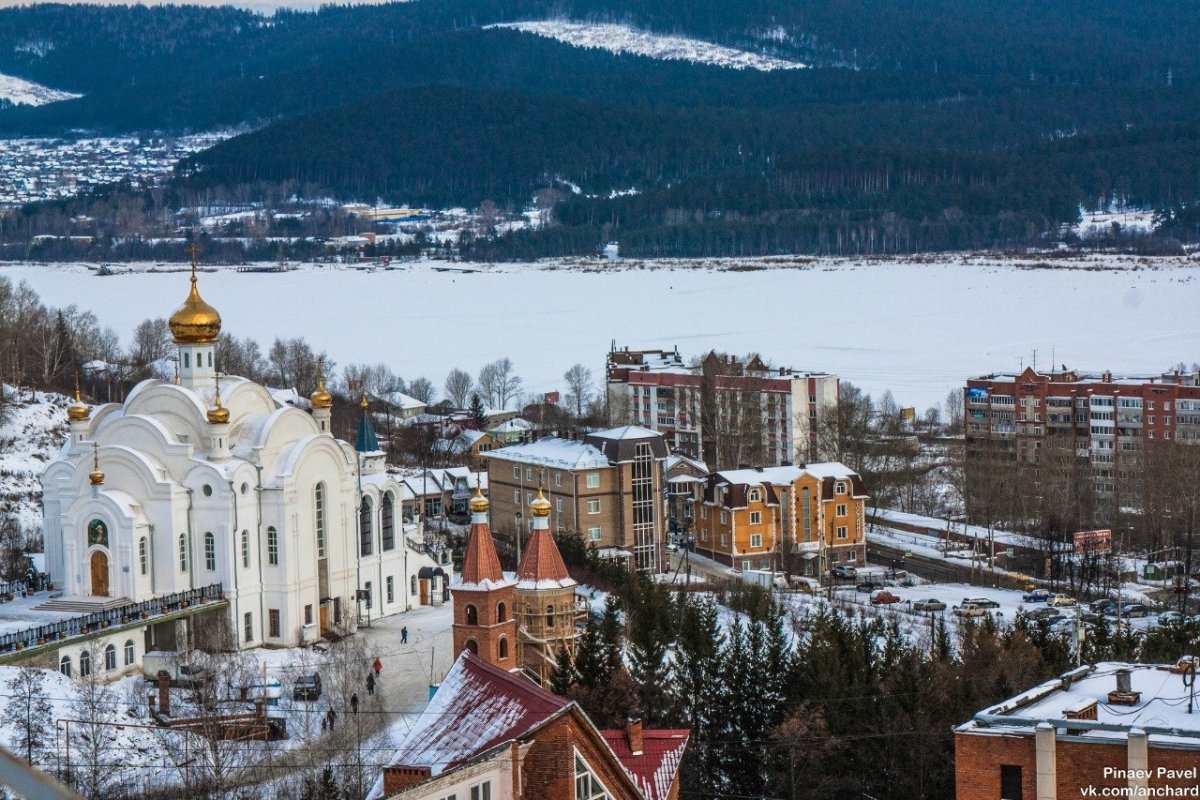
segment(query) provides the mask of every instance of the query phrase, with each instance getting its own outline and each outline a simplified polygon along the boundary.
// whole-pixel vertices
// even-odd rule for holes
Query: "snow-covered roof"
[[[427,407],[426,403],[420,400],[398,391],[392,391],[375,396],[391,406],[402,410],[423,409]]]
[[[653,438],[660,437],[662,434],[644,427],[630,425],[626,425],[598,431],[592,432],[591,436],[613,440],[619,440]]]
[[[803,470],[809,474],[819,478],[836,478],[845,479],[856,473],[842,462],[819,462],[817,463],[810,463],[803,466]]]
[[[685,729],[647,729],[643,731],[641,753],[636,755],[632,752],[627,729],[601,730],[602,735],[627,773],[631,777],[647,800],[667,800],[679,769],[691,732]]]
[[[666,460],[664,466],[667,471],[680,464],[688,464],[701,471],[706,473],[710,470],[705,462],[679,454],[671,454]]]
[[[531,443],[514,445],[489,451],[485,455],[490,458],[527,463],[534,463],[564,469],[583,469],[609,466],[609,461],[602,451],[591,445],[578,441],[550,437]]]
[[[803,474],[804,470],[798,467],[766,467],[759,469],[744,469],[726,470],[715,473],[722,480],[730,484],[758,484],[769,483],[782,486],[791,485]]]

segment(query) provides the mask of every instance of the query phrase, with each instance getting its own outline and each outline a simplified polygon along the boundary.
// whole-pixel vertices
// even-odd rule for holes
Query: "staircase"
[[[81,613],[86,614],[107,611],[129,605],[133,602],[125,597],[105,597],[75,596],[73,597],[59,597],[51,599],[35,607],[35,609],[63,613]]]

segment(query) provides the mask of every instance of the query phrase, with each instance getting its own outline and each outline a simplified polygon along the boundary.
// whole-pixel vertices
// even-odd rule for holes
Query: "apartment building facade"
[[[974,520],[997,517],[995,493],[999,468],[1020,473],[1030,494],[1047,494],[1052,477],[1069,481],[1072,498],[1084,497],[1089,506],[1101,512],[1118,507],[1121,495],[1136,492],[1138,454],[1158,442],[1196,442],[1200,437],[1200,374],[1173,372],[1157,376],[1120,377],[1108,372],[1089,374],[1066,369],[1041,374],[1028,367],[1019,374],[994,374],[967,380],[964,392],[964,424],[966,444],[966,498],[968,515]]]
[[[865,520],[867,496],[860,476],[838,461],[810,465],[729,470],[712,473],[695,496],[696,552],[734,568],[776,571],[786,567],[793,574],[817,577],[837,565],[861,566],[866,564]]]
[[[578,531],[586,543],[610,557],[628,558],[636,568],[655,572],[666,570],[665,462],[669,453],[663,434],[633,425],[590,433],[581,441],[550,437],[533,442],[495,449],[486,453],[493,528],[500,536],[500,548],[516,554],[515,531],[522,531],[524,540],[533,529],[528,510],[540,485],[551,507],[549,518],[551,531]]]
[[[770,368],[758,357],[745,361],[711,352],[696,366],[687,366],[678,351],[617,349],[615,343],[607,358],[606,378],[609,408],[615,422],[638,425],[663,433],[671,450],[719,467],[747,463],[779,464],[819,460],[818,422],[838,402],[839,378],[830,373],[797,371],[790,368]]]

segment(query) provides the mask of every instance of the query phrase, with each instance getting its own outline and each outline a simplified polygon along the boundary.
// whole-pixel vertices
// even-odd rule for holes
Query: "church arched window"
[[[105,662],[105,670],[110,671],[115,670],[117,666],[117,660],[116,649],[114,645],[110,644],[106,646],[104,654]]]
[[[268,561],[269,565],[276,566],[279,564],[279,542],[278,531],[273,525],[267,528],[267,543]]]
[[[506,603],[500,602],[497,606],[497,623],[502,623],[507,621],[507,612]]]
[[[133,664],[135,660],[135,646],[133,640],[127,640],[124,644],[124,665],[128,666]]]
[[[93,519],[88,526],[87,532],[88,546],[108,546],[108,532],[106,524],[101,520],[97,519]]]
[[[79,664],[80,677],[89,677],[91,670],[91,661],[90,654],[86,649],[80,653]]]
[[[72,659],[67,655],[63,655],[60,660],[59,668],[61,673],[67,677],[71,677],[72,671]]]
[[[243,530],[241,536],[241,548],[243,567],[249,569],[251,564],[249,537],[247,530]]]
[[[390,491],[383,495],[381,503],[381,531],[382,541],[381,546],[383,551],[389,551],[395,548],[394,526],[395,524],[394,497]]]
[[[314,523],[318,558],[324,558],[326,554],[325,541],[325,484],[319,481],[314,488],[315,516]]]
[[[184,351],[183,356],[183,364],[184,368],[190,368],[190,354]]]
[[[372,554],[372,541],[373,537],[372,516],[372,506],[370,498],[364,496],[361,503],[359,524],[360,530],[360,556],[368,556]]]
[[[212,532],[205,532],[204,537],[205,567],[208,571],[216,571],[216,556],[215,537]]]
[[[501,637],[499,640],[499,651],[498,655],[500,660],[506,660],[508,657],[508,644],[507,637]]]
[[[148,548],[148,537],[140,537],[138,547],[139,566],[141,575],[148,575],[148,570],[149,555]]]
[[[464,609],[466,625],[478,625],[478,615],[476,606],[469,604]]]
[[[478,654],[478,647],[476,641],[473,639],[468,639],[465,643],[465,649],[476,655]]]
[[[554,624],[554,617],[555,617],[553,604],[546,606],[546,628],[553,628]]]
[[[416,596],[418,592],[418,579],[415,575],[411,577],[410,586],[410,595]]]
[[[180,534],[178,542],[178,553],[180,569],[181,572],[188,572],[188,555],[186,534]]]

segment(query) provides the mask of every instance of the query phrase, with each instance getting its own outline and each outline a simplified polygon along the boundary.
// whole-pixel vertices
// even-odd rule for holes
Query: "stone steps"
[[[63,613],[76,613],[87,614],[106,611],[132,604],[131,600],[121,597],[63,597],[52,599],[35,607],[35,609]]]

